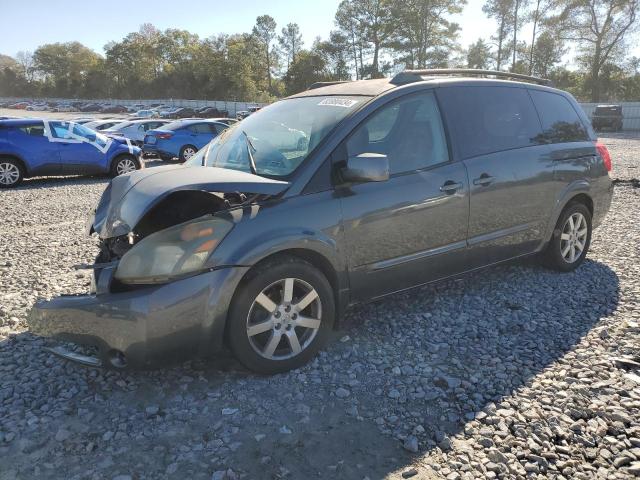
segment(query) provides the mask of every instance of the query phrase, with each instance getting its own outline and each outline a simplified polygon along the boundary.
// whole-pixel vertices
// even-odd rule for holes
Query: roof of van
[[[421,76],[411,76],[410,74],[403,77],[404,73],[401,73],[392,78],[373,79],[339,82],[328,82],[324,83],[320,82],[313,85],[307,90],[291,96],[288,98],[293,98],[315,96],[329,96],[333,95],[356,96],[376,96],[395,88],[409,84],[433,82],[442,83],[490,83],[495,85],[506,84],[514,84],[523,85],[523,80],[512,80],[499,78],[483,78],[472,75],[452,75],[450,76],[425,74]],[[526,83],[527,86],[537,86],[533,83]],[[547,80],[539,79],[542,85]],[[507,76],[507,72],[498,72],[506,74]],[[548,84],[545,88],[549,88]]]

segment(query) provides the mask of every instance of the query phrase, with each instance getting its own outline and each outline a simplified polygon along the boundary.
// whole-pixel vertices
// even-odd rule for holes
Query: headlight
[[[210,255],[221,241],[232,228],[233,223],[217,217],[213,218],[209,218],[183,223],[155,233],[143,239],[124,255],[119,263],[114,277],[123,283],[136,284],[142,284],[163,283],[173,278],[178,277],[201,270]]]

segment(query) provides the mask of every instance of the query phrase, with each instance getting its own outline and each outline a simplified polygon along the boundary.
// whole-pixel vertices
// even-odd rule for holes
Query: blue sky
[[[86,3],[44,0],[31,0],[27,2],[16,0],[1,0],[0,10],[2,19],[2,39],[0,43],[0,53],[14,56],[20,50],[34,51],[40,44],[78,40],[102,55],[104,45],[109,41],[118,40],[148,22],[161,29],[172,28],[181,28],[205,37],[220,33],[237,33],[250,31],[258,15],[269,14],[275,18],[279,31],[286,23],[295,22],[300,25],[306,46],[310,46],[317,35],[325,38],[334,26],[334,15],[340,0],[165,0],[142,1],[130,0],[110,0],[92,5]],[[482,10],[483,0],[469,0],[463,13],[453,18],[461,25],[460,41],[464,48],[481,37],[488,39],[495,29],[493,21],[486,18]],[[633,54],[640,55],[640,46],[636,43],[631,50]],[[526,27],[522,33],[525,39],[531,34]]]
[[[334,25],[334,15],[340,0],[208,0],[190,0],[186,2],[161,0],[143,2],[132,0],[110,0],[94,7],[88,2],[81,3],[45,0],[33,0],[26,2],[15,0],[1,0],[2,40],[0,44],[0,53],[13,55],[22,50],[32,51],[41,44],[77,40],[101,54],[107,42],[120,39],[130,32],[137,31],[141,24],[148,22],[161,29],[170,28],[185,29],[204,37],[219,33],[234,33],[250,31],[258,15],[267,13],[274,17],[278,24],[278,32],[286,23],[295,22],[300,25],[306,46],[310,46],[316,36],[326,37]],[[483,16],[481,9],[484,0],[470,0],[463,14],[455,18],[462,26],[461,43],[465,46],[493,29],[493,24]]]

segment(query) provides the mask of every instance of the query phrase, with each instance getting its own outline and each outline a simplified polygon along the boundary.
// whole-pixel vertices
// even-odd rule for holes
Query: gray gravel
[[[40,350],[45,342],[26,332],[25,316],[36,298],[87,290],[89,277],[68,267],[93,260],[96,242],[83,234],[85,217],[106,185],[106,179],[32,179],[14,191],[0,191],[0,428],[0,479],[111,479],[370,478],[572,478],[576,479],[640,477],[640,244],[640,190],[628,182],[637,177],[640,137],[604,138],[613,155],[615,177],[628,180],[617,185],[612,209],[604,225],[595,232],[589,260],[574,273],[559,275],[528,261],[489,269],[459,280],[423,288],[351,310],[327,350],[309,365],[297,371],[269,378],[249,374],[226,354],[212,362],[195,361],[157,371],[129,373],[92,370],[64,362]]]

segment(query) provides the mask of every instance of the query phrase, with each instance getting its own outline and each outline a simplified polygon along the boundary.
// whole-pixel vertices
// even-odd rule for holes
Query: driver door
[[[469,212],[469,190],[467,176],[463,164],[450,161],[445,134],[435,97],[430,90],[402,97],[383,106],[360,125],[348,139],[343,147],[348,158],[364,153],[386,154],[390,168],[390,177],[387,181],[356,184],[336,188],[341,200],[351,289],[355,300],[362,300],[401,290],[460,272],[465,269],[467,231]]]
[[[53,136],[56,137],[60,146],[60,157],[63,173],[71,175],[80,175],[100,173],[105,171],[106,167],[106,157],[105,153],[108,148],[108,142],[100,141],[93,130],[71,122],[50,122],[51,131]]]

